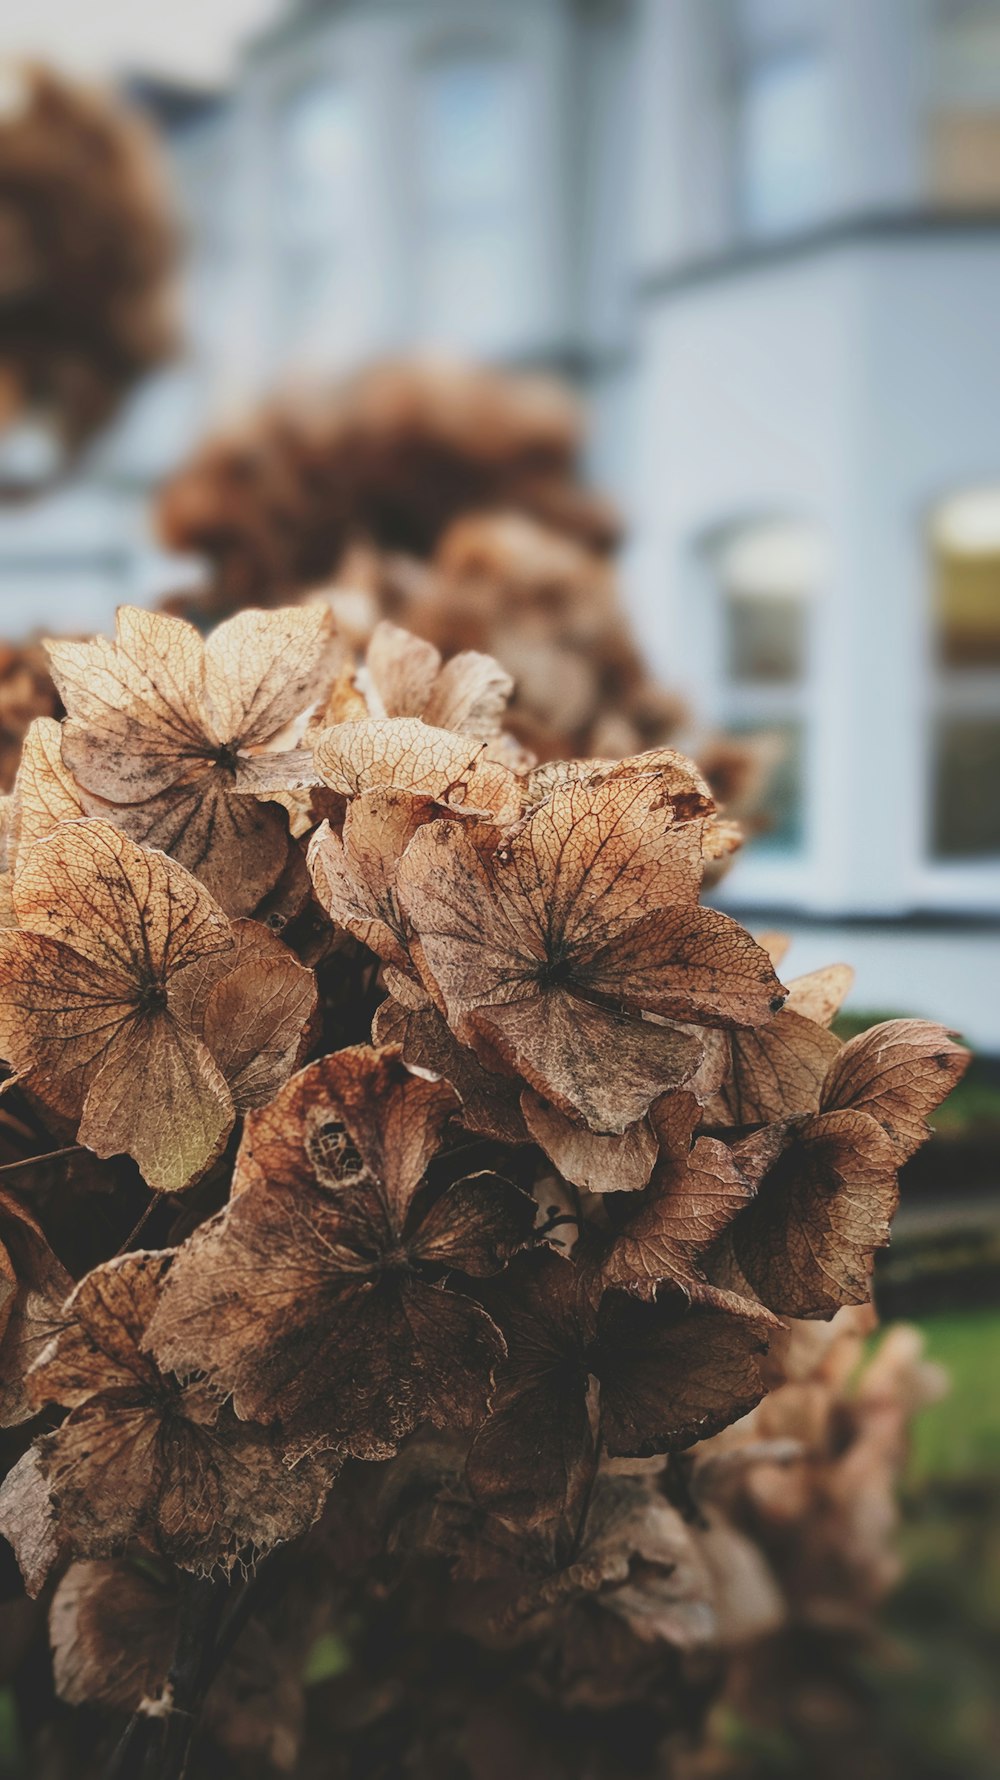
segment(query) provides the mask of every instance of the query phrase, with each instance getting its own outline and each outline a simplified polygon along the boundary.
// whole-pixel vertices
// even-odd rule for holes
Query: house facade
[[[786,925],[795,935],[795,969],[845,954],[859,962],[858,1007],[948,1015],[978,1044],[1000,1054],[1000,114],[1000,0],[299,0],[249,51],[226,99],[167,119],[190,238],[187,363],[151,384],[59,502],[0,518],[0,598],[35,579],[47,624],[101,624],[118,598],[145,598],[183,572],[154,552],[145,529],[146,490],[208,425],[280,380],[327,374],[414,343],[559,370],[575,380],[594,414],[593,471],[626,505],[634,540],[624,570],[635,626],[663,678],[687,690],[705,722],[781,740],[774,825],[741,856],[719,898],[755,925]]]

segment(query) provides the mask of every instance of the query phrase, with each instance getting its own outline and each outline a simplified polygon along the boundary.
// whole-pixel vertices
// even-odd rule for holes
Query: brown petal
[[[287,861],[289,847],[287,815],[276,802],[260,802],[233,789],[231,777],[214,767],[191,782],[175,786],[141,803],[120,807],[115,822],[131,839],[170,855],[203,884],[207,892],[231,915],[248,915],[279,880]]]
[[[243,1112],[266,1105],[296,1068],[308,1039],[318,1000],[315,978],[284,945],[257,922],[234,923],[238,951],[233,967],[210,989],[201,1026],[204,1040],[227,1082],[236,1110]]]
[[[748,1412],[764,1394],[757,1360],[766,1350],[770,1319],[750,1304],[704,1288],[700,1300],[689,1301],[681,1293],[662,1293],[654,1303],[644,1303],[621,1292],[606,1293],[598,1317],[598,1339],[592,1363],[601,1385],[601,1422],[609,1455],[639,1457],[681,1449],[714,1433]]]
[[[116,803],[130,803],[153,796],[176,782],[189,770],[192,757],[205,754],[211,745],[201,713],[204,654],[202,640],[191,624],[161,614],[122,606],[117,615],[115,644],[99,639],[89,643],[47,643],[52,675],[69,714],[62,736],[62,758],[77,782],[89,791]]]
[[[696,906],[658,910],[600,940],[579,971],[592,992],[607,995],[630,1006],[671,1018],[709,1025],[759,1026],[780,1009],[785,995],[766,954],[737,923],[717,911]]]
[[[519,981],[533,978],[544,960],[543,930],[536,927],[529,909],[527,921],[519,917],[519,909],[497,899],[486,865],[467,834],[454,821],[425,824],[412,838],[395,876],[399,899],[420,942],[413,954],[430,991],[442,1000],[450,1025],[459,1035],[466,1016],[484,1004],[509,999],[520,993]]]
[[[158,1371],[141,1349],[143,1331],[157,1302],[159,1290],[171,1258],[168,1254],[140,1254],[127,1255],[93,1270],[79,1283],[65,1307],[64,1326],[34,1367],[29,1383],[30,1398],[36,1407],[52,1401],[71,1408],[84,1405],[101,1392],[139,1393],[156,1388]]]
[[[969,1053],[954,1042],[943,1026],[920,1020],[896,1020],[875,1026],[846,1043],[831,1068],[822,1094],[822,1109],[854,1107],[875,1119],[892,1140],[898,1164],[911,1156],[929,1134],[925,1120],[955,1086],[968,1067]]]
[[[232,943],[229,924],[221,910],[196,879],[162,854],[140,848],[105,821],[68,822],[21,854],[12,893],[20,927],[62,941],[98,965],[142,981],[153,975],[165,978],[207,953],[226,950]]]
[[[448,1084],[421,1080],[407,1073],[396,1051],[357,1046],[325,1057],[294,1076],[270,1105],[248,1115],[233,1192],[251,1180],[278,1180],[305,1185],[321,1184],[334,1190],[366,1173],[378,1180],[401,1228],[412,1196],[438,1146],[445,1122],[457,1109],[458,1101]],[[326,1128],[343,1134],[345,1126],[358,1155],[350,1175],[327,1171],[322,1161]]]
[[[61,1325],[63,1304],[72,1289],[73,1281],[51,1250],[39,1225],[25,1208],[9,1194],[0,1192],[0,1387],[0,1426],[7,1427],[27,1419],[33,1412],[25,1390],[25,1373]]]
[[[645,1298],[655,1297],[657,1286],[666,1279],[685,1287],[700,1279],[699,1260],[753,1197],[754,1189],[740,1171],[732,1151],[717,1139],[699,1138],[688,1156],[677,1159],[664,1158],[658,1163],[642,1202],[629,1210],[627,1222],[616,1238],[602,1270],[607,1285],[626,1288]]]
[[[619,1135],[591,1131],[589,1127],[574,1120],[530,1090],[523,1090],[521,1104],[527,1129],[565,1179],[589,1192],[633,1192],[641,1189],[648,1181],[657,1154],[657,1143],[647,1119],[640,1119]]]
[[[486,741],[499,734],[507,704],[513,692],[514,681],[504,668],[491,656],[472,651],[456,654],[440,671],[421,715],[428,724]]]
[[[588,1373],[585,1348],[592,1327],[585,1302],[581,1316],[581,1274],[574,1263],[547,1247],[517,1261],[489,1300],[507,1341],[507,1357],[499,1373],[489,1415],[474,1437],[467,1464],[467,1479],[474,1497],[492,1512],[527,1526],[538,1526],[561,1515],[575,1495],[593,1451],[588,1406]]]
[[[376,626],[367,647],[365,665],[378,705],[372,714],[387,717],[424,717],[426,706],[441,665],[441,656],[435,646],[382,619]],[[441,722],[436,718],[426,718],[438,727],[456,729],[456,725]]]
[[[644,1115],[653,1099],[686,1083],[698,1068],[703,1052],[699,1039],[674,1027],[650,1023],[589,1004],[556,989],[501,1006],[480,1009],[469,1018],[469,1036],[483,1038],[539,1093],[565,1113],[582,1117],[595,1131],[620,1134]]]
[[[460,1180],[447,1189],[428,1211],[407,1243],[412,1259],[455,1267],[474,1277],[487,1277],[503,1270],[515,1252],[530,1240],[537,1210],[534,1200],[514,1184],[491,1172],[482,1172]]]
[[[344,655],[330,610],[321,606],[300,606],[289,609],[269,611],[247,610],[224,622],[212,633],[205,646],[206,695],[218,741],[248,748],[269,742],[328,693]]]
[[[235,1118],[234,1102],[226,1082],[207,1046],[165,1013],[138,1018],[118,1031],[89,1087],[78,1132],[79,1141],[103,1158],[122,1153],[132,1155],[148,1185],[161,1192],[179,1192],[199,1178],[222,1152]]]
[[[786,1008],[822,1026],[828,1026],[838,1012],[853,983],[855,973],[850,965],[834,964],[791,980],[789,984]]]
[[[867,1302],[874,1251],[888,1241],[890,1220],[897,1202],[896,1158],[892,1144],[873,1118],[861,1111],[837,1111],[805,1119],[791,1128],[783,1150],[762,1181],[756,1201],[740,1218],[732,1230],[733,1250],[740,1269],[763,1302],[780,1314],[808,1317],[827,1316],[842,1305]]]
[[[460,794],[482,749],[482,744],[427,725],[415,718],[388,718],[336,725],[313,738],[314,757],[323,783],[348,797],[377,788],[390,788],[442,801]]]
[[[21,1079],[28,1083],[48,1107],[75,1122],[79,1119],[89,1085],[124,1026],[130,1029],[135,1017],[134,987],[118,968],[106,970],[55,939],[10,929],[0,933],[0,1051]]]
[[[522,1113],[519,1082],[509,1076],[496,1074],[484,1068],[473,1051],[459,1043],[435,1007],[428,1006],[412,1010],[389,998],[378,1007],[373,1026],[373,1041],[380,1045],[400,1045],[404,1064],[418,1073],[425,1073],[448,1082],[462,1101],[458,1121],[469,1130],[512,1144],[527,1142],[528,1133]]]
[[[501,896],[529,908],[540,932],[559,935],[564,945],[578,954],[595,944],[611,925],[635,920],[663,904],[694,904],[701,886],[701,822],[685,819],[695,780],[683,779],[683,790],[677,788],[675,772],[653,772],[594,783],[582,781],[559,788],[529,816],[498,862],[496,878]]]
[[[85,814],[78,788],[63,763],[61,753],[61,725],[52,718],[35,718],[25,736],[15,784],[11,852],[12,860],[16,858],[18,850],[49,834],[59,822],[81,818]]]
[[[57,1696],[71,1705],[103,1705],[125,1712],[135,1711],[143,1700],[153,1700],[161,1693],[177,1644],[179,1603],[175,1586],[123,1561],[90,1560],[71,1564],[55,1592],[49,1612],[49,1631]]]
[[[10,1470],[0,1487],[0,1533],[12,1546],[23,1577],[27,1594],[33,1599],[40,1593],[50,1573],[62,1555],[64,1547],[40,1465],[37,1445],[32,1445]]]
[[[840,1049],[840,1041],[823,1026],[786,1007],[764,1027],[732,1033],[732,1073],[720,1092],[722,1104],[728,1121],[738,1126],[777,1121],[817,1111],[826,1074]]]
[[[411,967],[402,918],[396,896],[395,881],[398,864],[415,833],[429,818],[434,806],[426,799],[388,790],[365,792],[349,805],[341,839],[325,821],[317,830],[309,844],[308,859],[318,899],[330,917],[389,963],[406,970]]]

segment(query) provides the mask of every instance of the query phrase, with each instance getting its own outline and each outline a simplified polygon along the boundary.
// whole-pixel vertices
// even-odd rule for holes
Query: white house
[[[624,499],[634,526],[626,580],[638,631],[664,678],[687,689],[708,721],[783,735],[780,822],[739,860],[720,897],[750,921],[794,930],[793,969],[847,955],[858,963],[857,1006],[949,1015],[976,1042],[1000,1054],[1000,47],[1000,0],[298,0],[250,49],[224,103],[169,109],[168,126],[190,230],[190,361],[148,388],[63,501],[0,518],[0,601],[33,584],[46,623],[101,623],[118,597],[139,597],[177,576],[152,553],[144,529],[144,491],[208,423],[283,377],[333,371],[389,349],[432,342],[506,362],[549,364],[573,377],[594,407],[594,472]]]

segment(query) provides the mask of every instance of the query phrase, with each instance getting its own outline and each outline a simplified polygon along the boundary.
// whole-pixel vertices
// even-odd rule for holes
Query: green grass
[[[943,1313],[918,1320],[927,1344],[928,1357],[942,1364],[950,1376],[950,1389],[947,1397],[925,1409],[917,1418],[908,1481],[914,1487],[928,1480],[1000,1476],[1000,1311],[988,1310]]]

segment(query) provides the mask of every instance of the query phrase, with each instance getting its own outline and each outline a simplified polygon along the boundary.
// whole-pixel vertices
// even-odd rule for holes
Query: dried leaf
[[[54,1515],[48,1489],[40,1467],[37,1446],[32,1445],[11,1469],[0,1487],[0,1533],[13,1548],[29,1597],[36,1598],[44,1586],[51,1571],[64,1555],[65,1541]]]
[[[177,1192],[200,1175],[221,1151],[234,1121],[234,1112],[269,1100],[299,1061],[317,1004],[314,978],[267,929],[251,921],[231,924],[196,880],[165,856],[139,848],[107,824],[92,821],[67,824],[22,855],[14,887],[14,906],[24,930],[0,935],[0,1049],[46,1105],[79,1124],[79,1140],[100,1155],[131,1153],[151,1186]]]

